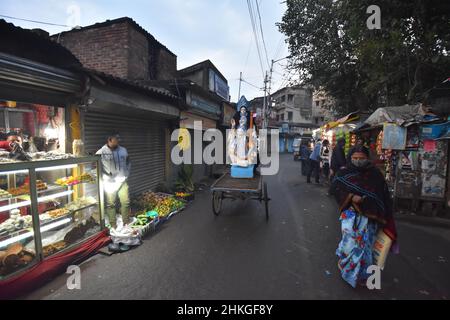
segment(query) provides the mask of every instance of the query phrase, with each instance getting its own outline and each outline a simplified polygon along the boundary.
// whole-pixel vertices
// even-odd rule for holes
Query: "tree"
[[[287,9],[278,27],[287,37],[291,57],[289,67],[298,72],[301,83],[310,84],[316,88],[323,87],[336,101],[336,111],[341,114],[357,110],[368,110],[387,105],[396,105],[419,102],[425,92],[449,76],[450,68],[449,50],[450,46],[449,28],[450,24],[450,4],[435,0],[380,0],[377,4],[381,9],[381,30],[368,30],[366,23],[369,16],[365,9],[374,2],[367,0],[286,0]]]

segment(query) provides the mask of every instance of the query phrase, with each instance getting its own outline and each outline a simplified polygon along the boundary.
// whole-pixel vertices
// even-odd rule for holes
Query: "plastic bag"
[[[141,244],[142,242],[140,233],[136,230],[127,225],[120,229],[111,229],[110,232],[110,237],[113,243],[118,244],[125,244],[131,246],[137,246]]]

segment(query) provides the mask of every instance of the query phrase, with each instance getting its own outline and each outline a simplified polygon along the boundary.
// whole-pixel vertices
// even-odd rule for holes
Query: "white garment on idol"
[[[227,145],[228,155],[230,159],[232,165],[238,165],[243,167],[247,167],[251,164],[256,164],[257,155],[258,149],[258,140],[255,129],[244,130],[240,127],[239,129],[230,129],[227,139]],[[249,147],[247,152],[247,140],[248,142],[248,147]]]

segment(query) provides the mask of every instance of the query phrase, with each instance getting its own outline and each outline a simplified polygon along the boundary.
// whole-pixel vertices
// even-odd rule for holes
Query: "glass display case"
[[[73,247],[92,236],[97,234],[104,228],[103,209],[103,195],[101,191],[101,182],[99,178],[100,166],[100,158],[95,156],[69,159],[0,164],[0,280],[21,271],[50,256]]]

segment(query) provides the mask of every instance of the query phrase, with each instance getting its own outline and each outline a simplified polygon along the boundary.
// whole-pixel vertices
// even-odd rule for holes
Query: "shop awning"
[[[70,97],[74,97],[74,94],[82,91],[82,82],[80,76],[68,71],[4,53],[0,53],[0,85],[2,92],[0,98],[10,100],[33,103],[41,103],[64,104]]]
[[[344,124],[355,121],[359,119],[359,111],[355,111],[357,112],[353,112],[337,120],[328,122],[328,123],[321,127],[324,130],[329,130],[338,126],[342,124]]]
[[[427,109],[430,109],[419,104],[416,105],[412,105],[394,106],[389,107],[379,108],[366,120],[355,129],[355,131],[359,131],[366,130],[372,128],[376,128],[381,126],[385,123],[394,123],[400,126],[408,127],[413,124],[428,122],[433,122],[440,119]]]

